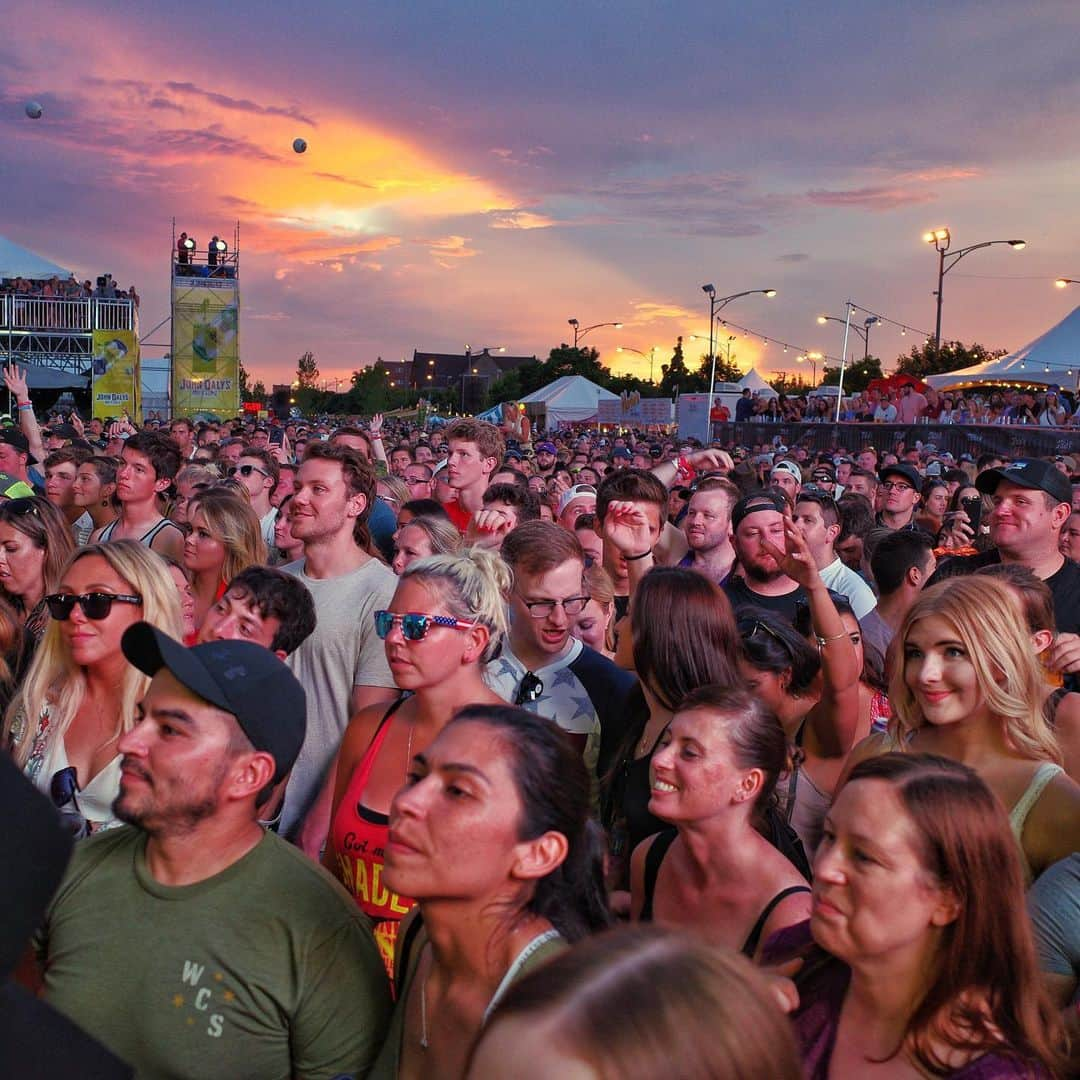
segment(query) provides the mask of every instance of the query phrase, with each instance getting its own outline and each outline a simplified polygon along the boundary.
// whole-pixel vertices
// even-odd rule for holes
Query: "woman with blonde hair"
[[[49,623],[44,601],[45,595],[55,588],[62,570],[75,547],[73,536],[63,513],[44,498],[35,496],[0,501],[0,597],[10,603],[34,638],[39,641]]]
[[[323,860],[374,922],[376,939],[389,966],[392,961],[398,923],[414,902],[389,891],[380,883],[391,799],[405,780],[414,756],[425,751],[459,709],[471,704],[501,704],[503,700],[483,683],[484,664],[497,656],[508,627],[504,596],[513,585],[509,568],[495,553],[476,548],[459,554],[443,554],[416,560],[404,570],[388,610],[375,612],[375,632],[384,640],[389,667],[402,696],[389,706],[375,705],[356,714],[349,722],[337,758],[330,828]]]
[[[21,687],[7,712],[3,741],[28,776],[68,814],[77,814],[93,829],[113,822],[112,804],[119,790],[120,758],[116,751],[117,740],[134,725],[136,705],[150,681],[125,660],[119,644],[124,631],[135,622],[145,619],[173,637],[181,637],[182,627],[178,592],[163,560],[148,548],[130,539],[78,548],[61,573],[55,590],[45,598],[50,622]]]
[[[586,567],[584,574],[585,590],[590,598],[584,609],[571,620],[573,624],[572,634],[588,646],[614,660],[615,648],[615,587],[609,574],[601,565],[594,564]]]
[[[183,564],[191,575],[192,590],[195,597],[195,623],[198,628],[211,607],[220,599],[232,578],[251,565],[267,563],[268,557],[258,516],[243,496],[225,487],[215,487],[198,493],[188,505],[190,531],[186,538],[183,551]]]
[[[466,1076],[470,1080],[495,1080],[515,1073],[522,1060],[530,1062],[532,1076],[583,1076],[643,1080],[671,1074],[675,1058],[681,1080],[711,1080],[718,1077],[768,1077],[772,1080],[800,1080],[802,1073],[792,1029],[768,980],[743,957],[681,933],[656,928],[626,927],[598,934],[561,953],[511,987],[494,1010],[473,1049]]]
[[[934,754],[967,764],[982,777],[1007,810],[1028,881],[1080,847],[1080,787],[1062,770],[1062,752],[1045,716],[1046,678],[1032,646],[1019,600],[1007,585],[984,575],[954,577],[924,591],[911,608],[891,647],[890,700],[894,714],[886,734],[868,736],[852,753],[848,768],[868,757],[895,749]]]
[[[422,515],[410,519],[408,523],[400,526],[394,534],[395,554],[392,564],[394,572],[401,575],[409,565],[419,559],[438,554],[455,554],[461,550],[462,536],[449,520]]]

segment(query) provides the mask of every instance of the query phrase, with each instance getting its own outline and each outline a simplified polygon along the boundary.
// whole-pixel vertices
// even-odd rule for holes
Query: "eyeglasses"
[[[898,491],[915,491],[914,487],[908,484],[890,481],[885,481],[881,483],[881,487],[886,491],[890,492],[895,490]]]
[[[244,477],[250,477],[253,473],[258,473],[265,477],[270,475],[268,472],[252,464],[246,464],[242,465],[230,466],[227,471],[227,476],[232,477],[237,473]]]
[[[106,619],[111,611],[114,602],[137,605],[142,604],[143,598],[138,595],[115,594],[99,592],[83,594],[50,594],[44,598],[51,616],[55,619],[62,621],[69,618],[77,602],[87,618],[96,621]]]
[[[514,699],[514,704],[518,706],[534,702],[543,694],[544,685],[541,679],[532,672],[527,672],[523,678]]]
[[[68,766],[54,773],[50,783],[50,793],[54,806],[59,810],[62,823],[75,839],[81,839],[89,835],[89,824],[79,809],[76,798],[79,788],[77,780],[77,769],[73,766]]]
[[[587,595],[557,600],[531,601],[522,600],[532,618],[539,619],[548,617],[556,607],[561,606],[567,616],[580,615],[591,598]]]
[[[399,614],[385,610],[379,610],[374,613],[374,617],[376,633],[379,638],[385,640],[396,623],[400,624],[403,638],[408,641],[422,641],[433,626],[441,626],[446,628],[467,630],[476,626],[475,622],[469,623],[449,616],[414,613]]]

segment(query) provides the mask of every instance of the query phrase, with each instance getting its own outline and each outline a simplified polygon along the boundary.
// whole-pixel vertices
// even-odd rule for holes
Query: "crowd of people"
[[[734,415],[726,405],[721,407],[717,419],[777,423],[832,423],[836,421],[858,423],[973,425],[1030,425],[1053,428],[1068,428],[1080,425],[1075,395],[1051,389],[1036,392],[1012,389],[987,392],[943,392],[911,381],[897,388],[877,387],[843,396],[838,412],[835,397],[799,393],[757,394],[746,388],[736,403]]]
[[[0,429],[0,803],[18,825],[3,839],[12,906],[0,958],[0,1071],[13,1076],[292,1078],[366,1077],[961,1077],[971,1079],[1074,1076],[1080,1056],[1080,564],[1080,460],[939,454],[933,446],[698,446],[659,433],[568,431],[520,442],[471,417],[431,428],[380,418],[347,422],[38,421],[20,370],[6,369],[19,425]]]
[[[111,275],[107,273],[98,278],[96,284],[89,279],[80,282],[76,277],[62,278],[56,276],[41,279],[13,278],[0,278],[0,295],[6,294],[21,297],[51,299],[132,299],[137,305],[140,299],[133,284],[126,289],[119,289]]]

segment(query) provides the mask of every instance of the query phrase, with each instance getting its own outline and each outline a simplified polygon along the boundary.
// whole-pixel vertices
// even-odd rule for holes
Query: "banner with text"
[[[138,423],[139,351],[138,341],[133,330],[94,330],[92,337],[92,417],[100,419],[118,418],[124,413]]]
[[[174,416],[189,416],[195,413],[212,413],[221,416],[234,416],[239,410],[238,290],[233,280],[190,285],[186,282],[174,282],[172,302],[172,379]]]

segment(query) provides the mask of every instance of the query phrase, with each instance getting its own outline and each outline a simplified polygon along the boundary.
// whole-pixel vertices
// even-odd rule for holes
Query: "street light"
[[[812,383],[811,390],[817,387],[817,361],[823,359],[823,354],[816,351],[812,351],[797,357],[798,362],[810,361],[812,368]]]
[[[1080,284],[1080,280],[1076,279],[1062,278],[1058,278],[1055,282],[1055,286],[1060,289],[1063,289],[1072,284]]]
[[[638,355],[644,358],[648,358],[650,362],[650,371],[649,380],[650,384],[654,384],[653,373],[653,369],[655,354],[658,346],[652,346],[648,353],[629,347],[617,346],[616,351],[620,353],[628,352]]]
[[[856,324],[851,324],[850,329],[854,330],[864,341],[864,360],[869,358],[869,338],[870,330],[875,326],[882,325],[882,320],[876,316],[872,316],[865,319],[861,328]],[[843,325],[848,326],[848,319],[825,315],[819,315],[816,322],[820,325],[824,325],[829,321],[835,321]]]
[[[583,329],[580,328],[579,321],[575,318],[568,319],[568,324],[574,327],[574,348],[577,348],[579,340],[593,330],[601,327],[608,326],[616,328],[622,328],[623,324],[620,322],[605,322],[594,324]]]
[[[940,345],[944,276],[950,270],[965,256],[971,252],[991,246],[1005,244],[1014,250],[1021,250],[1027,246],[1025,240],[999,240],[983,242],[959,249],[947,256],[951,242],[951,233],[947,227],[941,227],[924,233],[923,240],[934,246],[939,255],[939,264],[936,312],[936,325],[934,341],[936,347]]]
[[[717,298],[714,284],[710,283],[702,286],[702,291],[708,295],[710,300],[709,349],[711,360],[711,367],[708,392],[707,433],[710,437],[707,441],[711,442],[712,424],[712,413],[714,392],[716,360],[715,349],[715,325],[717,312],[736,299],[760,293],[771,299],[776,296],[776,289],[758,289],[745,291]],[[728,352],[730,360],[730,338]]]

